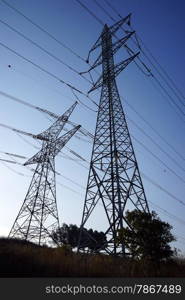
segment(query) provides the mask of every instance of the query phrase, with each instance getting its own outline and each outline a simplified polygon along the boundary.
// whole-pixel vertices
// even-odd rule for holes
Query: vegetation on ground
[[[118,243],[123,243],[130,254],[133,258],[137,258],[150,260],[154,262],[159,262],[163,260],[167,260],[171,258],[174,254],[174,252],[169,244],[176,239],[171,232],[172,226],[168,223],[163,221],[158,217],[156,212],[153,211],[149,213],[143,211],[135,210],[132,211],[127,211],[125,215],[125,221],[129,225],[122,229],[118,231],[118,235],[117,240]]]
[[[144,259],[113,257],[101,254],[78,254],[71,251],[69,247],[65,246],[57,248],[41,247],[29,242],[12,239],[0,238],[0,277],[185,277],[185,259],[176,260],[178,259],[171,259],[167,261],[155,262]]]
[[[90,229],[83,228],[83,230],[82,230],[76,225],[72,224],[68,225],[64,223],[63,223],[61,227],[55,232],[52,233],[53,241],[58,245],[69,245],[72,249],[77,248],[79,245],[81,249],[85,249],[89,251],[90,252],[96,252],[99,250],[104,250],[107,245],[107,241],[105,233]]]

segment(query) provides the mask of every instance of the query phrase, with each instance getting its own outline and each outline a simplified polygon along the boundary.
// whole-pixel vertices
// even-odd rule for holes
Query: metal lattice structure
[[[126,210],[137,209],[149,213],[149,209],[144,190],[136,158],[128,128],[120,98],[115,78],[127,65],[135,59],[138,53],[121,62],[116,65],[114,63],[114,55],[127,40],[131,37],[134,32],[129,32],[123,39],[116,40],[113,44],[112,40],[116,32],[125,22],[129,22],[130,15],[110,27],[109,28],[106,24],[99,38],[90,51],[89,54],[100,46],[101,48],[101,53],[92,65],[88,72],[102,64],[102,74],[93,86],[89,92],[101,87],[101,94],[98,113],[93,147],[87,186],[84,206],[81,227],[81,237],[87,221],[90,223],[90,218],[93,218],[93,213],[97,204],[101,204],[107,220],[107,227],[105,231],[108,243],[104,250],[108,253],[114,255],[124,255],[125,251],[125,246],[123,242],[121,245],[117,243],[116,238],[119,230],[123,228],[126,223],[124,215]],[[83,244],[80,237],[78,249],[84,252]]]
[[[17,238],[30,241],[40,245],[46,244],[53,239],[52,232],[57,230],[59,227],[59,221],[56,198],[55,163],[55,157],[81,126],[77,126],[60,137],[58,137],[60,133],[74,109],[77,103],[76,101],[66,112],[62,115],[45,131],[39,135],[39,138],[43,138],[42,149],[25,163],[25,165],[37,164],[29,188],[22,206],[10,232],[8,237]]]

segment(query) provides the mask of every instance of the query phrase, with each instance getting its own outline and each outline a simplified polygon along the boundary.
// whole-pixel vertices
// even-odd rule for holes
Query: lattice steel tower
[[[118,246],[116,238],[118,231],[124,227],[125,223],[124,213],[129,207],[129,210],[136,209],[147,212],[149,212],[148,206],[140,174],[132,143],[124,113],[116,83],[115,77],[140,53],[138,53],[115,65],[114,62],[114,55],[131,36],[135,32],[128,32],[127,35],[113,43],[111,38],[115,36],[116,31],[125,23],[130,22],[130,15],[109,27],[105,25],[99,38],[89,52],[87,63],[89,60],[90,53],[101,46],[101,53],[89,69],[88,72],[102,64],[102,74],[93,86],[89,92],[101,87],[101,94],[98,113],[93,147],[89,173],[81,226],[81,236],[87,220],[90,224],[90,217],[93,218],[93,211],[98,203],[102,204],[108,225],[105,231],[107,238],[108,244],[105,250],[107,253],[115,255],[124,255],[125,251],[124,243]],[[79,246],[79,250],[84,248],[80,237]]]
[[[58,137],[60,133],[74,109],[77,103],[77,101],[62,115],[45,131],[38,136],[44,138],[42,145],[42,149],[25,163],[24,165],[37,164],[29,188],[22,206],[10,232],[8,237],[17,238],[30,241],[40,245],[46,244],[53,239],[51,235],[53,230],[59,229],[59,221],[56,198],[55,165],[55,157],[81,126],[77,126],[62,136]]]

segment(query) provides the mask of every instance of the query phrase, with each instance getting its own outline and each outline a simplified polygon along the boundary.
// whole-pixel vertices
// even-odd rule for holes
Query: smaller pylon
[[[77,131],[81,127],[80,124],[62,136],[58,138],[60,133],[74,109],[77,103],[76,101],[65,113],[56,120],[52,126],[42,133],[38,135],[47,140],[42,142],[42,149],[25,163],[24,165],[37,164],[29,188],[22,206],[10,232],[9,237],[14,238],[18,238],[30,241],[40,245],[47,244],[53,240],[52,232],[59,228],[59,221],[56,198],[55,161],[55,157]]]

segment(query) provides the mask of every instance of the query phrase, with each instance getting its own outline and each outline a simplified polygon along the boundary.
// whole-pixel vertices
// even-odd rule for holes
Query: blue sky
[[[118,86],[127,118],[131,134],[157,156],[167,167],[157,160],[133,139],[134,146],[140,170],[158,184],[181,200],[185,202],[184,196],[185,192],[184,177],[185,161],[177,153],[184,157],[185,139],[184,140],[185,119],[173,104],[170,104],[171,99],[159,88],[154,80],[146,75],[132,62],[120,75],[117,80]],[[185,3],[181,0],[176,1],[168,0],[157,1],[149,0],[131,0],[127,1],[115,0],[112,4],[122,16],[132,13],[131,24],[157,60],[173,80],[184,95],[184,64],[185,42],[184,34],[185,22],[184,15]],[[46,30],[85,59],[90,48],[97,39],[102,29],[102,25],[94,18],[75,0],[42,0],[36,1],[12,0],[11,4],[21,12]],[[76,100],[68,87],[17,56],[0,44],[0,71],[1,85],[0,90],[33,104],[45,108],[60,115]],[[76,185],[59,176],[57,180],[57,199],[59,211],[60,222],[80,224],[85,193],[85,189],[88,173],[88,163],[67,159],[63,154],[56,159],[56,169],[77,183]],[[0,235],[7,235],[11,227],[23,201],[33,173],[21,166],[0,163],[0,170]],[[90,89],[90,84],[81,77],[9,29],[0,22],[0,42],[39,65],[48,71],[85,92]],[[80,72],[87,70],[87,65],[68,50],[50,38],[6,5],[0,0],[0,21],[5,22]],[[167,212],[162,211],[149,203],[151,209],[156,210],[161,218],[174,226],[173,232],[179,239],[174,245],[185,253],[185,243],[184,224],[171,217],[167,213],[184,220],[185,206],[143,178],[147,199]],[[37,111],[14,102],[0,95],[0,123],[6,124],[36,134],[44,130],[50,125],[50,121],[42,114]],[[28,137],[22,138],[13,132],[0,127],[1,144],[0,151],[16,153],[28,157],[33,156],[37,151],[30,143],[38,147],[40,143]],[[79,104],[70,119],[94,133],[96,118],[96,113]],[[73,138],[67,145],[89,161],[91,154],[91,144]],[[152,71],[170,96],[185,114],[184,107],[141,52],[140,58]],[[114,22],[101,10],[93,0],[81,0],[99,19],[111,26]],[[171,145],[175,148],[175,152],[161,139],[151,129],[130,107],[130,105]],[[104,227],[100,210],[89,226],[95,227],[100,230]],[[135,126],[130,119],[140,127],[165,151],[178,163],[175,163]],[[118,15],[102,0],[97,0],[110,14],[114,18],[118,21]],[[92,109],[97,109],[85,96],[77,94],[82,102]],[[116,58],[117,63],[128,56],[125,50],[120,50]],[[98,103],[100,93],[96,92],[90,96]],[[67,148],[62,151],[76,160]],[[0,158],[12,159],[1,152]],[[136,50],[136,46],[130,41],[129,46]],[[185,99],[181,96],[181,101],[185,103]],[[16,159],[22,163],[26,160]],[[120,37],[124,34],[119,32]],[[69,190],[66,186],[74,190]]]

